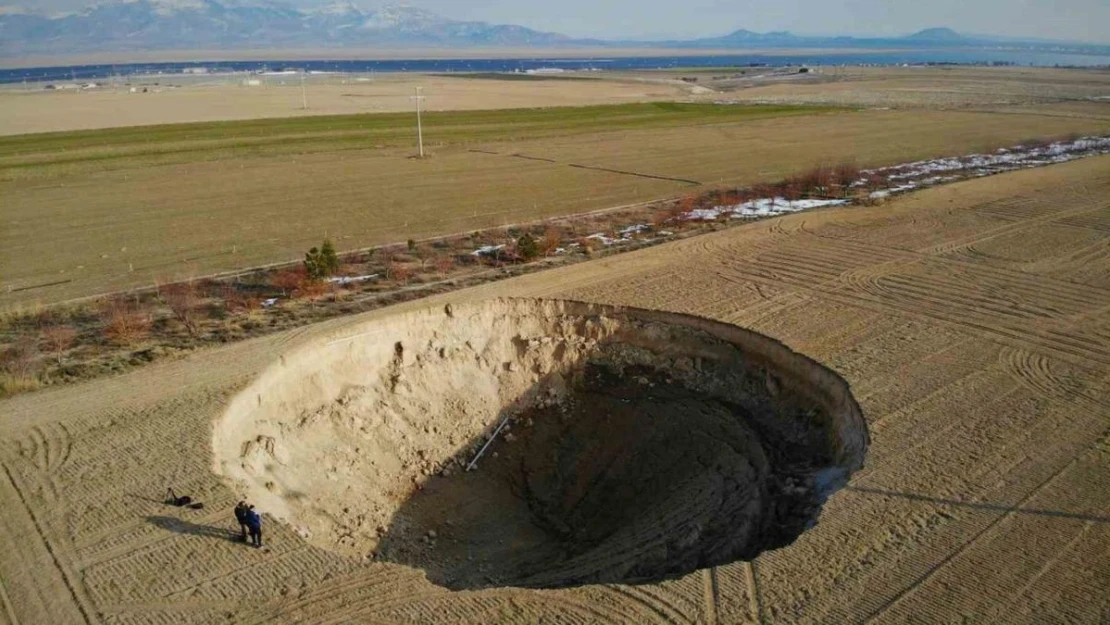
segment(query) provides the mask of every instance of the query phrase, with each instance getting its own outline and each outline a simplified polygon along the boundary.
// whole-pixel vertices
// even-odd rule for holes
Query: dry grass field
[[[724,71],[692,74],[700,77],[697,84],[722,92],[699,97],[739,101],[874,107],[1008,110],[1014,107],[1079,102],[1101,103],[1103,111],[1110,107],[1110,71],[1103,69],[1063,69],[1020,67],[829,67],[817,68],[812,75],[760,78],[758,71],[749,71],[738,79],[727,77],[734,72]]]
[[[1093,69],[950,67],[826,67],[806,76],[779,76],[765,68],[606,72],[570,80],[497,80],[412,74],[344,75],[313,75],[308,80],[309,109],[304,111],[299,79],[295,76],[262,76],[263,86],[243,87],[244,76],[163,76],[132,79],[134,87],[149,89],[148,93],[131,93],[122,81],[89,91],[44,91],[41,85],[8,85],[0,88],[0,135],[177,123],[411,111],[413,87],[424,86],[428,110],[439,111],[598,105],[670,100],[760,102],[821,105],[825,106],[1012,110],[1064,103],[1090,104],[1105,114],[1110,107],[1110,71]],[[680,77],[697,77],[697,84],[683,83]]]
[[[0,575],[0,623],[479,623],[502,622],[589,623],[1101,623],[1110,619],[1110,402],[1110,158],[1102,157],[927,190],[880,206],[803,213],[435,298],[215,349],[115,378],[18,397],[0,402]],[[415,569],[342,557],[311,545],[279,522],[268,522],[269,550],[253,552],[230,540],[236,494],[213,474],[212,427],[236,392],[291,349],[374,329],[374,320],[401,310],[499,296],[561,297],[698,314],[763,332],[839,371],[850,383],[870,425],[872,443],[865,468],[826,505],[820,523],[788,548],[665,583],[642,586],[602,585],[555,591],[496,589],[452,593],[431,584]],[[180,510],[159,503],[167,485],[205,502],[204,510]]]
[[[5,205],[0,231],[1,305],[53,302],[297,258],[327,233],[344,250],[510,224],[686,194],[719,185],[743,185],[779,179],[818,164],[849,162],[877,165],[991,149],[1034,137],[1110,131],[1110,118],[1081,115],[1058,116],[946,111],[829,111],[810,109],[727,107],[659,103],[626,107],[440,114],[429,116],[426,132],[434,157],[423,161],[409,159],[410,120],[379,116],[245,122],[7,138],[0,142],[0,193]]]
[[[428,111],[501,109],[612,104],[676,99],[685,96],[690,88],[676,81],[639,83],[598,80],[561,80],[519,81],[468,79],[408,74],[383,74],[360,76],[313,75],[307,81],[308,110],[304,110],[299,76],[261,76],[262,86],[243,86],[244,75],[204,78],[167,76],[133,79],[140,92],[135,94],[122,84],[86,91],[43,91],[40,84],[28,89],[12,84],[0,90],[0,135],[177,123],[412,111],[414,87],[423,86]]]

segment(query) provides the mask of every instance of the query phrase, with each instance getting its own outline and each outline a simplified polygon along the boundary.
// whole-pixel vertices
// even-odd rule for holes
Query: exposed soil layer
[[[484,303],[408,314],[372,323],[356,333],[287,355],[235,399],[214,434],[217,469],[261,505],[289,523],[308,541],[331,550],[422,568],[434,583],[459,590],[495,586],[560,587],[592,583],[651,582],[742,559],[789,544],[816,522],[822,503],[862,464],[869,439],[865,424],[846,384],[838,375],[771,339],[734,326],[676,314],[544,300],[495,300]]]

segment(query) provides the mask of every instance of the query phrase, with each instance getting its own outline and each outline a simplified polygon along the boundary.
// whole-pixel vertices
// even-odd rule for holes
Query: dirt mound
[[[216,471],[232,480],[263,509],[293,525],[307,541],[334,551],[421,567],[433,582],[453,589],[503,586],[558,587],[590,583],[655,581],[756,555],[788,544],[815,523],[822,504],[862,464],[868,442],[867,428],[845,382],[838,375],[771,339],[733,326],[676,314],[557,301],[495,300],[480,304],[406,314],[367,324],[359,332],[287,355],[235,399],[214,432]]]

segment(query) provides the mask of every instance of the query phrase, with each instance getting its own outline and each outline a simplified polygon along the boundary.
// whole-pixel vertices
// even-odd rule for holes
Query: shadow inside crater
[[[771,397],[762,371],[740,371],[732,358],[703,360],[698,371],[675,371],[673,359],[654,367],[622,352],[628,348],[614,345],[594,355],[568,379],[553,382],[567,387],[562,401],[531,401],[501,412],[509,421],[472,470],[432,478],[400,505],[379,544],[374,558],[423,569],[431,582],[455,590],[505,586],[553,588],[595,583],[648,583],[681,576],[698,569],[753,558],[764,550],[785,546],[814,524],[828,490],[819,477],[822,468],[835,464],[826,447],[827,435],[819,421],[784,423],[778,413],[795,407],[791,399]],[[449,466],[466,467],[485,438],[458,451]],[[682,377],[715,380],[692,388]],[[737,403],[724,396],[740,394],[749,400]],[[730,386],[730,393],[712,392],[719,385]],[[553,384],[545,378],[537,386],[538,390]]]

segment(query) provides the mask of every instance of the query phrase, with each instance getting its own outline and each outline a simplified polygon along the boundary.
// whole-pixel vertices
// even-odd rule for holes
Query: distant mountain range
[[[0,56],[15,57],[36,54],[58,54],[168,50],[231,50],[297,48],[524,48],[625,47],[707,48],[840,47],[873,48],[1018,45],[1015,41],[964,36],[948,28],[932,28],[901,38],[806,37],[784,32],[757,33],[741,29],[721,37],[670,41],[607,41],[583,39],[511,25],[452,20],[418,8],[401,5],[366,10],[350,2],[341,2],[317,9],[304,10],[270,0],[107,0],[70,14],[48,15],[11,6],[0,6]],[[1034,42],[1028,47],[1059,49],[1061,45],[1084,49],[1081,45]]]

